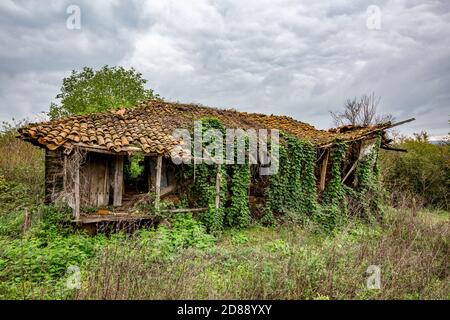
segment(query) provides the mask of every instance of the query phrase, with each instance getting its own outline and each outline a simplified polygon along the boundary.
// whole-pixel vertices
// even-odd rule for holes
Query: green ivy
[[[335,227],[340,219],[342,219],[347,209],[347,204],[345,196],[346,194],[346,188],[342,181],[342,173],[343,163],[348,147],[346,143],[337,141],[331,150],[331,178],[328,183],[322,197],[321,207],[316,217],[319,223],[326,228],[331,229]]]
[[[381,213],[380,204],[380,194],[379,177],[378,156],[381,139],[379,135],[373,148],[358,165],[355,172],[355,196],[362,205],[363,209],[363,214],[367,215],[371,213],[376,214]]]
[[[327,185],[322,198],[322,203],[326,205],[338,206],[344,200],[345,194],[345,190],[344,185],[342,182],[342,172],[343,162],[347,149],[347,145],[343,142],[337,142],[331,150],[331,178]]]
[[[280,143],[278,147],[279,159],[279,169],[277,174],[269,176],[268,185],[265,191],[266,204],[261,222],[268,224],[273,224],[276,216],[286,216],[296,221],[303,221],[307,219],[313,219],[326,228],[331,230],[347,216],[349,198],[354,198],[364,206],[364,211],[371,212],[379,207],[379,199],[377,195],[379,190],[377,160],[380,141],[378,137],[376,148],[359,163],[355,172],[356,185],[354,189],[344,185],[342,181],[342,171],[348,147],[347,143],[337,140],[330,151],[331,177],[321,198],[320,205],[317,200],[317,181],[315,173],[316,165],[316,148],[311,142],[298,139],[290,134],[282,133]],[[223,166],[203,164],[188,167],[189,178],[195,177],[194,183],[191,187],[191,196],[196,199],[196,204],[208,208],[201,218],[208,231],[214,233],[220,232],[225,226],[243,228],[248,226],[251,217],[248,194],[251,180],[250,166],[246,158],[246,163],[241,165]],[[210,128],[216,128],[225,133],[225,128],[219,120],[215,119],[202,119],[202,126],[204,131]],[[220,170],[221,179],[220,204],[218,209],[215,208],[217,170]]]
[[[282,214],[286,214],[298,219],[303,219],[317,210],[316,187],[315,165],[316,155],[314,146],[311,142],[300,140],[289,134],[282,133],[283,140],[279,147],[279,170],[278,174],[270,176],[269,181],[269,186],[266,191],[266,214],[270,219],[272,213]]]
[[[231,195],[230,206],[227,210],[227,224],[232,227],[244,228],[250,223],[250,216],[249,199],[248,195],[251,179],[250,164],[249,166],[248,158],[244,164],[236,164],[231,167],[231,180],[230,187]]]
[[[206,207],[209,209],[201,215],[201,219],[209,232],[216,233],[223,229],[224,219],[224,206],[227,196],[227,174],[223,165],[219,166],[215,164],[208,164],[203,162],[200,164],[187,166],[185,177],[194,178],[194,182],[189,193],[197,195],[196,204],[202,207]],[[203,133],[207,130],[211,128],[219,129],[223,133],[225,132],[225,128],[219,119],[215,118],[202,118],[202,129]],[[216,190],[216,179],[218,172],[220,170],[221,181],[220,196],[220,204],[218,209],[215,208]]]

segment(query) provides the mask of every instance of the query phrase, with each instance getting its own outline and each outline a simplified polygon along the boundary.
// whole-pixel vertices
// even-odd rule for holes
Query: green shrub
[[[13,182],[9,182],[0,175],[0,236],[7,236],[15,239],[21,235],[21,228],[24,221],[25,212],[27,209],[30,214],[37,208],[39,201],[35,198],[29,186],[23,183]]]
[[[391,201],[393,205],[410,204],[413,197],[418,205],[421,203],[426,206],[450,210],[450,145],[433,145],[424,139],[418,138],[416,139],[408,139],[399,144],[399,147],[407,150],[407,153],[384,151],[380,154],[381,166],[381,177],[383,186],[387,189]]]
[[[152,249],[152,256],[156,258],[160,257],[165,258],[169,257],[173,254],[182,249],[191,248],[204,249],[212,246],[215,242],[215,237],[212,235],[207,233],[205,227],[198,221],[193,218],[191,214],[176,214],[171,220],[172,227],[160,226],[155,230],[142,230],[140,233],[141,243],[146,246]]]
[[[93,254],[94,250],[93,242],[88,237],[79,235],[73,235],[66,237],[59,236],[53,237],[50,243],[38,238],[7,240],[1,239],[1,249],[0,278],[3,281],[11,280],[16,281],[26,280],[39,281],[51,279],[55,279],[64,275],[69,265],[77,265],[81,266],[84,260]]]

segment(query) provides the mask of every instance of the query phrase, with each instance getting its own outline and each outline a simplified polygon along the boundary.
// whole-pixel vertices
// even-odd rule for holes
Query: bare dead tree
[[[356,96],[352,99],[347,99],[344,105],[344,109],[340,112],[330,111],[333,121],[336,126],[348,125],[359,126],[365,126],[380,123],[392,121],[394,117],[390,114],[377,114],[377,107],[379,104],[381,98],[372,93],[371,95],[365,94],[358,98]]]

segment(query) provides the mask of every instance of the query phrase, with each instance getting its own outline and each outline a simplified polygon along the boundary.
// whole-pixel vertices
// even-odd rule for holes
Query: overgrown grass
[[[24,123],[20,122],[15,124],[1,123],[0,128],[0,176],[8,181],[27,186],[29,190],[26,194],[39,197],[43,197],[44,173],[44,153],[42,149],[16,138],[17,133],[16,128]]]
[[[163,259],[149,259],[153,248],[135,241],[125,241],[118,247],[103,247],[100,255],[93,259],[84,279],[82,289],[76,292],[75,297],[79,299],[449,299],[449,266],[448,262],[449,242],[449,220],[440,216],[436,219],[432,213],[422,212],[415,216],[409,211],[392,211],[390,216],[379,226],[368,225],[355,221],[335,230],[333,234],[327,234],[313,226],[306,229],[291,225],[285,225],[274,228],[256,226],[242,231],[230,231],[218,240],[217,244],[200,249],[186,248],[172,252]],[[365,273],[370,265],[378,265],[381,270],[381,290],[367,289],[366,284],[367,277]]]
[[[89,236],[71,231],[53,221],[56,210],[48,209],[42,218],[24,238],[12,239],[3,236],[0,240],[0,298],[65,299],[449,299],[449,214],[444,212],[390,210],[383,222],[376,225],[353,220],[329,233],[317,225],[302,227],[291,224],[270,227],[254,226],[244,230],[229,230],[217,239],[206,233],[204,227],[189,215],[178,215],[169,226],[163,226],[155,230],[142,230],[132,236],[120,233],[109,236]],[[381,271],[381,289],[366,289],[367,269],[370,265],[378,265]],[[71,264],[81,269],[81,288],[71,290],[65,285],[68,278],[67,269]]]

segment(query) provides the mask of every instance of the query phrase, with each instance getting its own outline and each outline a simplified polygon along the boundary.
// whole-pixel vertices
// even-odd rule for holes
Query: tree
[[[154,93],[152,89],[145,89],[144,85],[148,81],[142,78],[142,74],[132,68],[128,70],[120,66],[116,67],[110,67],[106,65],[98,70],[94,70],[88,67],[84,67],[81,72],[73,70],[69,77],[63,79],[63,82],[60,93],[55,97],[60,100],[59,104],[52,102],[50,108],[49,115],[51,119],[55,119],[71,115],[86,114],[97,112],[101,112],[134,106],[143,100],[152,99],[160,99],[159,95]]]
[[[344,106],[344,110],[341,112],[336,112],[330,111],[330,113],[336,126],[346,125],[361,126],[365,126],[373,124],[381,123],[393,120],[393,116],[389,114],[383,114],[377,115],[377,107],[380,101],[380,97],[376,98],[373,92],[372,95],[363,94],[360,98],[347,99]]]

